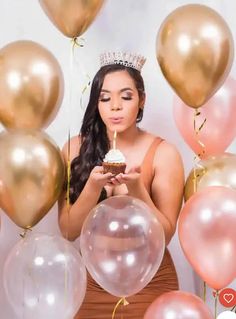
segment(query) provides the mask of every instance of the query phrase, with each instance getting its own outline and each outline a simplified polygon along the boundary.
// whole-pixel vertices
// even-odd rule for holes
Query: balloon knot
[[[24,238],[25,238],[28,232],[28,231],[32,231],[32,228],[30,226],[26,226],[28,227],[24,228],[23,232],[21,233],[20,234],[21,237]]]
[[[73,49],[76,47],[84,47],[85,39],[81,37],[77,38],[79,37],[75,37],[71,39]]]
[[[115,317],[115,314],[117,310],[117,308],[121,305],[126,306],[130,303],[125,299],[127,298],[123,297],[119,299],[114,308],[112,315],[112,319],[116,318]]]

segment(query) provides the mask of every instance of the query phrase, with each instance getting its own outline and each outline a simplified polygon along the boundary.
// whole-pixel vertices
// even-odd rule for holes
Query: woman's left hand
[[[141,184],[141,167],[139,166],[137,166],[132,168],[126,173],[125,174],[121,173],[112,178],[111,178],[110,182],[114,185],[117,185],[126,184],[127,187],[129,191],[134,189],[140,186]]]

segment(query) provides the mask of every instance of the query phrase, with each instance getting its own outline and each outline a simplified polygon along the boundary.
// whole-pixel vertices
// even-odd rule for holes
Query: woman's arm
[[[83,223],[88,214],[96,205],[100,196],[101,191],[110,178],[112,174],[111,173],[103,174],[103,168],[97,165],[92,171],[86,184],[84,188],[77,199],[73,205],[68,205],[66,199],[66,190],[62,193],[58,201],[59,222],[59,226],[62,233],[64,237],[70,240],[74,240],[80,235]],[[79,152],[78,143],[78,137],[72,139],[70,148],[71,150],[71,158],[73,159]],[[62,152],[67,165],[67,144],[65,144]]]
[[[152,192],[151,197],[146,189],[141,179],[139,168],[133,169],[130,174],[125,174],[121,177],[120,182],[125,182],[128,189],[129,195],[140,199],[147,203],[151,209],[155,212],[164,229],[167,246],[175,232],[178,217],[182,203],[184,183],[184,172],[181,158],[178,152],[174,146],[164,141],[158,146],[154,161],[154,177],[151,188]]]

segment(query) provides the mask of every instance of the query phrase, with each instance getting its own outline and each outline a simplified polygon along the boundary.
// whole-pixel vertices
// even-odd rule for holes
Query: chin
[[[128,128],[121,125],[111,125],[113,126],[109,125],[108,130],[112,132],[116,131],[117,133],[121,133],[125,131],[125,130]]]

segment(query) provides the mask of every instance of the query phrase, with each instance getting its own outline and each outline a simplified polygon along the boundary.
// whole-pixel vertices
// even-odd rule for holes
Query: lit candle
[[[116,149],[116,141],[117,133],[118,132],[114,131],[113,140],[113,149]]]

